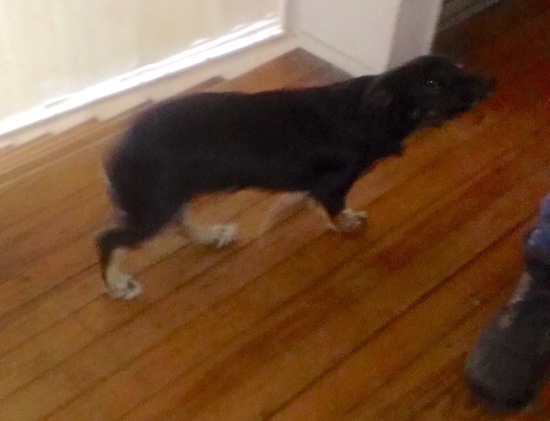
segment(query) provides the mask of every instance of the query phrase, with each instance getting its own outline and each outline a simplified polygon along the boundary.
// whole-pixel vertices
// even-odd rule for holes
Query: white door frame
[[[443,0],[286,0],[285,5],[285,26],[288,31],[298,38],[298,44],[315,54],[355,75],[369,73],[376,73],[404,62],[412,58],[430,52],[438,21]]]

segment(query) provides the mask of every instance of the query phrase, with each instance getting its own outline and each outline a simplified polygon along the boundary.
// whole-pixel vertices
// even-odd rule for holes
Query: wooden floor
[[[550,189],[550,16],[544,0],[505,0],[499,6],[440,36],[437,49],[461,58],[470,67],[499,77],[497,93],[473,112],[442,128],[423,131],[411,139],[404,157],[387,160],[358,182],[349,198],[350,206],[369,211],[369,227],[353,235],[339,235],[327,230],[316,212],[300,210],[257,240],[256,232],[275,197],[266,193],[249,191],[197,200],[196,211],[204,221],[237,221],[241,228],[237,245],[217,252],[189,243],[171,230],[128,256],[127,269],[144,284],[144,295],[130,303],[109,299],[100,281],[93,240],[110,213],[100,172],[101,155],[125,125],[125,116],[105,122],[91,121],[62,135],[40,139],[28,146],[0,152],[0,420],[273,420],[481,420],[492,419],[469,398],[462,381],[463,359],[481,327],[511,293],[521,271],[520,245],[523,232],[532,224],[538,202]],[[346,75],[302,51],[295,51],[233,81],[210,80],[196,90],[256,90],[322,84],[343,79]],[[550,420],[550,388],[533,414],[508,419]]]

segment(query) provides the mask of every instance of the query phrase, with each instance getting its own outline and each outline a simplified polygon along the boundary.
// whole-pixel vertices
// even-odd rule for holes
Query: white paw
[[[367,216],[366,212],[362,211],[355,211],[351,209],[345,209],[338,215],[334,219],[332,228],[339,231],[348,232],[356,230],[360,228],[366,220]]]
[[[139,295],[142,291],[142,287],[135,279],[130,276],[122,273],[116,281],[107,283],[108,287],[108,291],[110,296],[116,299],[120,299],[129,300],[134,298]]]
[[[210,244],[216,248],[220,248],[226,246],[232,242],[233,242],[236,236],[237,228],[236,224],[219,224],[221,225],[216,225],[210,228],[211,232],[211,239]]]

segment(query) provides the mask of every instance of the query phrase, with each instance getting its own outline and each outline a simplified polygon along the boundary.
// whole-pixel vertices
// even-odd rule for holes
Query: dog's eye
[[[426,86],[431,87],[438,87],[438,86],[437,82],[433,79],[427,79],[425,82]]]

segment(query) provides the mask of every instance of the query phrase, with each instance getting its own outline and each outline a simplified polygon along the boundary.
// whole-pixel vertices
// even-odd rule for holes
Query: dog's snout
[[[496,84],[496,80],[492,77],[478,76],[474,76],[471,80],[471,93],[473,96],[472,100],[476,103],[481,100],[485,99],[491,96],[494,90]]]

